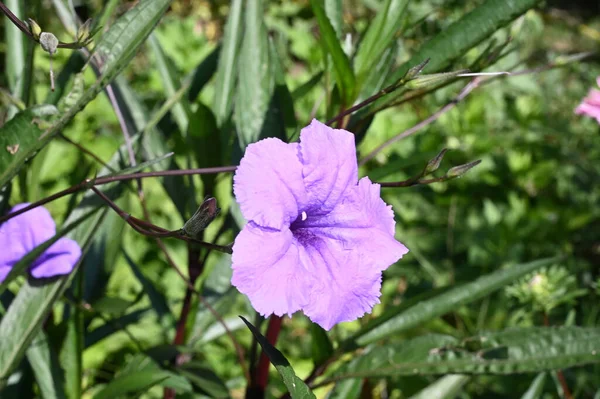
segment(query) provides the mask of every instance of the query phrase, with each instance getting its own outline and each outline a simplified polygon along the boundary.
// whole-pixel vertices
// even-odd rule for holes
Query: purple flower
[[[600,125],[600,90],[592,88],[589,92],[587,96],[583,100],[579,106],[575,110],[575,114],[583,114],[587,115],[596,119]],[[597,77],[597,85],[600,86],[600,77]]]
[[[49,212],[44,207],[37,207],[11,219],[0,225],[0,283],[4,280],[14,265],[28,253],[36,247],[51,238],[56,234],[54,222]],[[63,237],[58,240],[37,258],[30,267],[30,274],[36,278],[46,278],[70,273],[81,256],[81,250],[76,241]],[[25,203],[11,208],[12,213],[29,205]]]
[[[409,252],[406,247],[394,239],[395,225],[393,210],[380,199],[380,186],[373,183],[366,177],[358,181],[357,162],[354,135],[344,130],[335,130],[313,119],[311,124],[301,131],[300,142],[288,144],[274,138],[268,138],[248,146],[234,177],[234,193],[243,215],[249,221],[234,241],[232,260],[232,284],[248,297],[256,310],[265,316],[275,314],[280,316],[301,310],[312,320],[328,330],[339,322],[355,320],[371,310],[379,301],[382,271]]]

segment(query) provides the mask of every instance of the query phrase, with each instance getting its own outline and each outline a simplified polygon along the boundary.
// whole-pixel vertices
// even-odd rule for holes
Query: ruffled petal
[[[35,261],[30,270],[31,275],[36,278],[46,278],[68,274],[73,270],[81,255],[81,250],[77,242],[68,238],[62,237],[50,247]]]
[[[312,217],[309,214],[306,220],[296,222],[292,227],[302,231],[308,231],[317,236],[334,240],[339,242],[343,250],[356,252],[356,257],[360,263],[362,268],[368,268],[375,272],[380,272],[401,258],[409,250],[394,238],[395,232],[394,214],[390,206],[385,204],[380,195],[380,185],[371,183],[368,177],[365,177],[355,186],[347,190],[347,194],[331,212],[325,215]]]
[[[356,184],[358,177],[356,151],[355,143],[353,134],[344,130],[333,129],[314,119],[310,125],[301,130],[300,139],[300,151],[303,168],[304,183],[308,194],[310,208],[306,213],[323,214],[331,211],[344,195],[347,188]]]
[[[298,157],[298,144],[287,144],[276,138],[268,138],[248,146],[234,177],[234,193],[243,215],[246,220],[255,222],[257,225],[280,230],[287,226],[297,218],[300,211],[306,204],[306,193],[302,176],[302,165]]]
[[[0,266],[12,266],[37,246],[55,235],[55,224],[49,212],[44,207],[37,207],[18,216],[11,219],[0,225]],[[9,213],[17,211],[29,205],[30,204],[24,203],[13,207]]]
[[[334,239],[315,236],[303,242],[303,249],[312,267],[312,272],[316,274],[310,290],[309,301],[303,308],[304,313],[314,322],[329,331],[336,323],[354,320],[371,311],[374,305],[379,303],[381,284],[381,271],[362,265],[359,251],[346,249],[340,241]]]
[[[233,273],[232,278],[232,284],[242,293],[248,296],[255,310],[265,316],[272,314],[280,316],[284,314],[290,315],[299,310],[307,301],[306,293],[310,291],[311,281],[310,274],[304,269],[300,260],[299,246],[289,229],[279,231],[258,226],[250,221],[237,236],[233,247],[232,264]]]

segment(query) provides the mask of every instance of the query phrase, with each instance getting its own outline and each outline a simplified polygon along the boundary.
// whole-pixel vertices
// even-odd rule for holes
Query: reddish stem
[[[264,350],[261,353],[257,367],[253,375],[253,380],[251,385],[248,389],[246,396],[249,399],[261,399],[265,397],[266,388],[268,383],[270,361]],[[275,346],[281,329],[282,321],[282,317],[274,315],[269,318],[269,322],[265,336],[266,340],[272,345]]]

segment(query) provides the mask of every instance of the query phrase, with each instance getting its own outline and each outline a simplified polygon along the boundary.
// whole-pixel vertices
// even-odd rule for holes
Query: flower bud
[[[90,29],[92,20],[88,19],[85,23],[80,26],[77,31],[77,42],[81,44],[83,44],[87,42],[90,37]]]
[[[40,44],[44,51],[45,51],[52,55],[55,53],[58,47],[59,42],[55,35],[51,33],[47,32],[42,32],[39,37]]]
[[[404,81],[408,81],[412,80],[422,73],[422,72],[426,66],[430,61],[430,58],[427,58],[427,59],[413,67],[409,69],[403,78]]]
[[[28,21],[29,27],[32,34],[35,40],[39,40],[40,36],[40,35],[42,32],[41,28],[33,19],[29,18]]]
[[[448,171],[446,175],[449,178],[454,178],[459,177],[463,175],[471,169],[480,163],[481,163],[481,160],[477,160],[469,163],[457,166],[454,167],[449,170]]]
[[[217,207],[216,198],[210,197],[205,199],[194,214],[184,225],[182,229],[184,234],[193,238],[199,238],[201,233],[218,215],[221,209]]]
[[[407,82],[405,86],[410,89],[418,89],[437,85],[453,79],[459,75],[469,71],[467,70],[460,70],[451,72],[425,75],[418,76],[411,80]]]
[[[427,175],[432,173],[438,169],[442,160],[448,149],[444,148],[438,155],[429,161],[425,169],[424,175]]]

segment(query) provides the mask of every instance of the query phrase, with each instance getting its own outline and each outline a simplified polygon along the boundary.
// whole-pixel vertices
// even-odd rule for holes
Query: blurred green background
[[[521,76],[496,78],[474,90],[468,97],[423,130],[386,148],[359,171],[374,181],[400,181],[415,175],[443,148],[449,148],[441,169],[479,159],[483,162],[459,180],[420,186],[382,189],[384,200],[395,208],[398,238],[412,251],[385,272],[381,304],[362,320],[336,326],[329,335],[337,343],[391,306],[431,290],[473,280],[500,268],[564,252],[568,259],[517,284],[409,331],[403,338],[432,332],[464,337],[482,330],[494,330],[511,326],[558,325],[599,326],[600,281],[600,128],[596,121],[572,112],[600,75],[598,58]],[[140,236],[111,213],[98,234],[104,236],[102,247],[94,247],[86,259],[85,270],[101,281],[86,291],[93,312],[85,317],[90,332],[83,357],[85,397],[91,397],[97,384],[109,381],[115,371],[135,361],[142,347],[159,349],[174,340],[173,324],[180,312],[186,285],[170,266],[153,238]],[[220,44],[229,10],[229,1],[174,1],[159,25],[117,81],[130,89],[146,121],[181,87],[188,85],[197,68]],[[548,1],[489,37],[501,43],[511,36],[510,51],[487,71],[521,70],[542,67],[564,55],[600,49],[600,7],[597,1]],[[297,127],[287,127],[296,133],[314,117],[324,121],[330,115],[323,80],[311,86],[304,85],[323,69],[325,59],[320,49],[318,27],[308,1],[266,1],[264,19],[272,45],[277,52],[294,105]],[[209,229],[204,238],[226,243],[235,238],[230,230],[221,235],[220,228],[231,223],[231,175],[224,174],[209,182],[194,176],[196,191],[189,192],[184,178],[145,179],[144,194],[153,223],[167,229],[179,229],[205,195],[217,195],[224,213]],[[12,203],[36,201],[94,175],[102,166],[60,137],[45,148],[13,182]],[[194,300],[187,345],[197,351],[197,359],[225,381],[233,397],[243,397],[244,381],[232,344],[205,308]],[[182,141],[182,132],[192,136],[210,124],[202,110],[214,103],[216,92],[213,78],[194,96],[185,95],[156,126],[162,135],[164,148],[175,152],[171,165],[194,166],[202,151]],[[404,31],[396,40],[395,66],[404,63],[418,47],[477,6],[481,1],[428,0],[408,2]],[[378,114],[358,147],[360,158],[391,137],[425,119],[457,95],[469,80],[463,79]],[[62,132],[107,162],[123,141],[122,129],[106,95],[99,95]],[[229,286],[229,256],[211,252],[198,284],[246,347],[252,338],[236,315],[254,316],[249,303]],[[301,313],[285,319],[278,345],[300,377],[306,377],[313,367],[311,324]],[[534,375],[476,377],[463,380],[457,398],[520,397],[530,386]],[[378,0],[343,1],[344,50],[351,51],[381,5]],[[362,385],[363,397],[408,398],[436,379],[431,377],[391,377],[382,382]],[[564,372],[575,397],[599,398],[600,367],[588,366]],[[65,42],[70,40],[51,1],[27,1],[28,15]],[[49,99],[49,57],[36,51],[31,104]],[[165,239],[164,244],[176,264],[186,270],[188,251],[184,242]],[[106,1],[73,1],[80,18],[100,16]],[[46,205],[59,225],[64,220],[75,199],[66,197]],[[119,200],[119,206],[139,218],[143,213],[136,191],[128,190]],[[465,68],[484,51],[490,40],[468,51],[447,70]],[[59,50],[52,63],[58,74],[69,61],[70,50]],[[279,397],[286,389],[273,371],[268,397]],[[161,295],[166,312],[155,312],[157,305],[147,293],[149,282]],[[548,377],[541,398],[557,397],[557,379]],[[133,1],[119,1],[105,25],[134,5]],[[223,164],[234,164],[237,155],[221,149],[227,156],[212,158]],[[84,75],[86,87],[96,78],[89,67]],[[143,397],[162,397],[162,389],[155,387]],[[4,118],[11,112],[6,95],[1,113]],[[0,75],[0,86],[8,87],[8,73]],[[2,69],[6,71],[11,60],[3,56]],[[53,314],[60,328],[61,308]],[[0,50],[6,55],[7,41],[0,41]],[[316,391],[323,397],[331,386]]]

